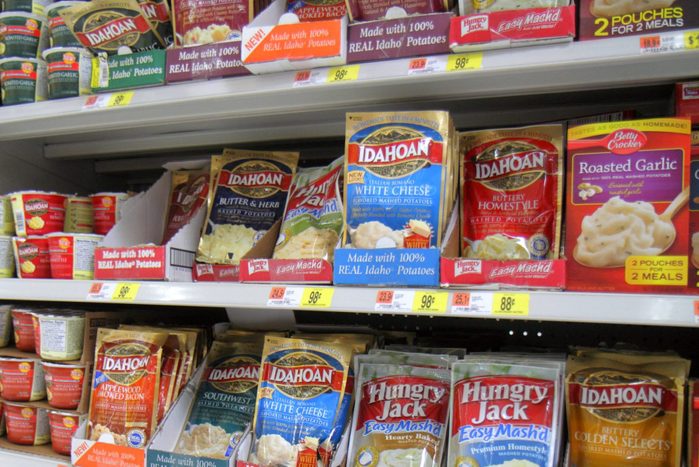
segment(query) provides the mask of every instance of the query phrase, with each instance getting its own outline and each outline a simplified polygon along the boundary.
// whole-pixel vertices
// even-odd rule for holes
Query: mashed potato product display
[[[212,157],[211,174],[211,187],[209,191],[207,222],[205,222],[196,258],[201,262],[221,264],[239,264],[240,260],[266,233],[283,215],[291,183],[296,170],[299,154],[294,152],[270,152],[235,150],[225,150],[223,155]]]
[[[476,465],[487,466],[520,466],[557,467],[558,446],[560,442],[562,417],[562,364],[526,360],[522,358],[490,357],[486,356],[472,357],[467,356],[465,360],[454,363],[452,370],[451,415],[448,466]]]
[[[357,370],[357,390],[348,460],[348,465],[357,466],[369,465],[387,467],[409,466],[418,467],[437,467],[441,465],[446,439],[449,399],[449,370],[397,364],[373,363],[384,359],[373,355],[363,359]]]
[[[590,352],[581,351],[569,357],[567,365],[566,397],[571,466],[599,467],[614,466],[678,467],[681,463],[685,384],[691,362],[674,356],[645,354],[623,354],[595,350]]]
[[[193,405],[184,430],[179,439],[175,452],[198,456],[222,459],[226,459],[231,456],[243,434],[252,421],[260,373],[261,344],[257,343],[239,343],[215,341],[207,357],[207,367],[199,384]]]
[[[165,228],[162,243],[164,245],[183,227],[189,223],[192,218],[198,211],[200,207],[206,203],[209,187],[209,171],[205,169],[203,170],[179,170],[171,172],[172,179],[170,197],[166,217]]]
[[[693,145],[692,150],[690,168],[689,226],[688,234],[690,242],[689,247],[689,285],[690,290],[695,290],[699,288],[699,145]]]
[[[461,160],[461,205],[462,257],[496,260],[539,259],[556,259],[559,252],[562,209],[563,177],[562,125],[541,125],[507,129],[478,131],[462,133],[460,138]]]
[[[155,430],[158,407],[158,395],[162,350],[168,336],[167,332],[158,332],[119,330],[99,328],[97,335],[97,344],[95,352],[94,374],[90,399],[89,421],[87,435],[90,440],[105,440],[121,446],[140,448],[145,446]]]
[[[269,467],[317,465],[319,446],[326,442],[332,431],[343,398],[352,352],[351,344],[305,339],[293,339],[267,336],[265,341],[254,422],[255,445],[250,461]]]
[[[225,0],[213,2],[206,0],[173,0],[173,22],[176,46],[193,46],[239,39],[242,34],[242,28],[250,22],[254,16],[256,3],[251,0]]]
[[[273,257],[280,259],[322,258],[332,261],[335,248],[343,231],[343,214],[338,182],[343,166],[343,158],[339,158],[326,167],[299,169],[292,183],[284,215],[284,219]]]
[[[689,217],[687,203],[689,199],[690,120],[668,118],[581,125],[568,130],[568,183],[566,220],[567,288],[574,290],[603,291],[682,292],[688,283]]]
[[[61,194],[33,191],[16,192],[10,195],[14,219],[16,234],[19,237],[25,237],[33,235],[43,235],[49,233],[61,231],[64,227],[65,211],[65,201],[67,197]]]
[[[92,0],[61,10],[59,14],[73,34],[81,43],[85,47],[96,53],[116,54],[121,50],[129,52],[138,52],[163,48],[166,44],[153,25],[146,16],[137,0]]]
[[[450,170],[452,163],[451,121],[447,112],[426,112],[372,113],[351,113],[347,115],[346,128],[344,195],[346,227],[343,244],[355,248],[424,248],[440,246],[446,215],[445,205],[451,207],[452,193],[450,179]]]

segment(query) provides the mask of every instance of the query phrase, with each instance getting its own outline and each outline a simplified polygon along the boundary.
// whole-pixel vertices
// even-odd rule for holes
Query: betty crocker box
[[[568,259],[568,289],[583,291],[659,293],[685,293],[688,280],[689,175],[690,153],[690,123],[688,119],[662,118],[584,125],[568,129],[568,182],[566,224],[566,255]]]
[[[699,11],[696,0],[645,0],[641,1],[619,0],[579,0],[579,40],[587,40],[658,33],[699,27]]]
[[[699,130],[692,133],[693,141],[690,169],[690,174],[689,227],[689,239],[690,243],[689,256],[689,288],[691,293],[696,293],[699,288]]]

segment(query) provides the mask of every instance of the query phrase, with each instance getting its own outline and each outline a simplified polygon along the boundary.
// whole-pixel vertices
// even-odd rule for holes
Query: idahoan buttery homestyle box
[[[566,254],[568,261],[568,289],[586,291],[666,293],[685,293],[688,282],[688,251],[690,132],[690,121],[686,119],[663,118],[584,125],[568,129],[568,182],[566,224]]]

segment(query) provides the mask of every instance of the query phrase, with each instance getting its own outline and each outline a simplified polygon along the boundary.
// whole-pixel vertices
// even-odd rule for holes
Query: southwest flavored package
[[[254,422],[255,443],[250,461],[266,467],[316,466],[319,458],[319,447],[328,441],[341,408],[352,354],[352,345],[336,342],[274,337],[267,336],[265,340]]]
[[[594,350],[581,350],[570,356],[567,363],[566,397],[571,467],[641,466],[648,467],[681,467],[685,388],[690,362],[672,355],[632,354]]]
[[[646,34],[655,34],[699,27],[699,9],[696,9],[696,0],[579,0],[579,40],[601,39]]]
[[[690,121],[683,119],[665,118],[583,125],[568,130],[568,182],[566,221],[567,288],[571,290],[609,292],[683,293],[688,283],[688,222],[690,139]]]
[[[299,153],[291,152],[270,152],[235,150],[225,149],[223,156],[212,156],[211,173],[207,219],[204,225],[196,257],[197,261],[208,263],[238,265],[241,259],[268,231],[283,216],[288,194],[296,169]]]
[[[168,337],[167,332],[155,332],[124,330],[116,330],[100,328],[97,335],[97,345],[95,354],[94,373],[91,391],[88,430],[88,439],[101,441],[127,447],[144,448],[150,439],[155,429],[158,409],[158,396],[161,366],[162,348]]]
[[[557,259],[559,253],[562,210],[563,176],[563,129],[561,125],[541,125],[518,128],[476,131],[461,133],[460,143],[461,157],[461,211],[462,257],[493,260]]]
[[[447,112],[427,111],[421,112],[371,113],[348,113],[346,125],[344,196],[346,226],[343,243],[346,247],[366,249],[391,248],[425,248],[441,246],[448,210],[454,200],[453,185],[453,163],[452,122]]]

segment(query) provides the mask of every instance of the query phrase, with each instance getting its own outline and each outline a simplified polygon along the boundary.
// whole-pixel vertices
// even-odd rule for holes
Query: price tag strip
[[[699,31],[687,31],[685,32],[679,32],[668,34],[661,34],[641,36],[639,40],[640,50],[640,54],[650,54],[674,52],[688,50],[699,49]]]
[[[449,292],[436,290],[432,291],[420,291],[402,290],[399,289],[395,290],[378,290],[374,310],[377,312],[401,312],[408,313],[412,312],[423,313],[446,313],[449,302]]]
[[[83,106],[83,110],[89,110],[116,107],[122,107],[130,104],[134,95],[134,91],[127,91],[123,92],[119,92],[95,95],[89,96]]]
[[[453,54],[416,58],[410,60],[408,68],[408,75],[431,73],[475,70],[482,68],[483,58],[482,52],[474,53]]]
[[[334,288],[330,287],[305,287],[273,287],[270,292],[267,303],[267,307],[302,307],[325,308],[331,307],[334,294]]]
[[[105,283],[95,282],[91,287],[86,298],[88,300],[121,301],[135,301],[140,287],[140,283],[103,282]]]
[[[345,66],[335,67],[326,70],[320,69],[307,70],[296,72],[294,79],[293,87],[299,87],[329,83],[345,82],[358,80],[359,75],[360,65],[349,65]]]
[[[488,316],[491,314],[493,299],[493,293],[469,292],[456,292],[452,294],[451,305],[451,313],[456,314],[462,314],[468,316]]]

